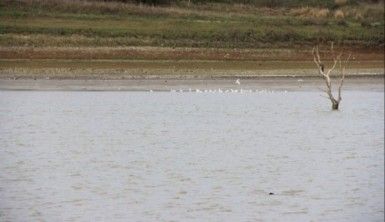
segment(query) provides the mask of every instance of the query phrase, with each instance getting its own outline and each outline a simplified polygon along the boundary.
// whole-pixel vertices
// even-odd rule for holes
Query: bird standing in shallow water
[[[240,85],[240,79],[237,79],[235,83],[239,85]]]

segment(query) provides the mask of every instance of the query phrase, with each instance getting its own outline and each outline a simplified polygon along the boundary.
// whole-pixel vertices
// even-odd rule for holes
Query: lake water
[[[384,91],[349,90],[345,92],[340,111],[330,111],[330,101],[322,97],[322,92],[309,91],[233,93],[121,92],[52,91],[0,91],[0,221],[224,221],[384,221]]]

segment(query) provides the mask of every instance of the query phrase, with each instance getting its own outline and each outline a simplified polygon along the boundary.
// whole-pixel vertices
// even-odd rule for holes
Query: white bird
[[[240,85],[240,79],[237,79],[235,83],[239,85]]]

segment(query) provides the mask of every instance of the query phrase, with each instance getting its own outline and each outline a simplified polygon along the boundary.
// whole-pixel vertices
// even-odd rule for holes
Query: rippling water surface
[[[340,111],[330,111],[329,101],[322,97],[320,92],[233,93],[223,94],[216,93],[126,92],[96,92],[0,91],[0,221],[278,221],[384,221],[384,98],[383,91],[346,91]]]

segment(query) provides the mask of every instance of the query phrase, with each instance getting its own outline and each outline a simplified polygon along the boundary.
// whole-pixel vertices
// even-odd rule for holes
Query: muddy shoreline
[[[233,78],[229,79],[224,78],[210,79],[143,79],[119,80],[71,79],[60,80],[50,79],[39,79],[35,80],[31,79],[0,79],[0,90],[42,90],[65,91],[155,91],[188,92],[205,91],[210,92],[232,90],[249,90],[253,91],[274,90],[301,91],[310,91],[319,90],[324,87],[324,82],[322,78],[308,77],[263,77],[244,79],[240,79],[240,84],[237,84]],[[345,81],[344,90],[365,90],[384,91],[384,75],[379,76],[375,76],[347,77]]]
[[[271,63],[267,69],[252,69],[248,67],[243,67],[226,69],[218,64],[218,67],[205,69],[199,68],[179,68],[150,67],[144,66],[141,68],[97,68],[99,69],[87,68],[82,69],[76,68],[40,68],[36,69],[32,68],[18,68],[0,69],[0,79],[7,80],[5,79],[15,80],[19,79],[30,80],[44,80],[48,79],[61,80],[211,80],[220,80],[251,79],[278,78],[319,78],[315,68],[288,68],[274,67]],[[352,68],[346,70],[346,76],[352,78],[376,78],[384,76],[384,67],[370,68],[364,68],[358,67]]]

